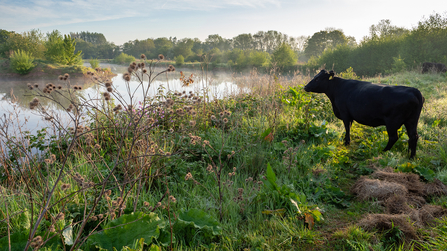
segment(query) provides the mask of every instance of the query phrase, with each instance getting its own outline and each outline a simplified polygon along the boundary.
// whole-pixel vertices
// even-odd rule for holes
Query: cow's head
[[[303,89],[307,92],[324,93],[326,89],[326,86],[330,80],[334,77],[335,73],[334,71],[327,72],[327,71],[323,69],[316,75],[314,77]]]

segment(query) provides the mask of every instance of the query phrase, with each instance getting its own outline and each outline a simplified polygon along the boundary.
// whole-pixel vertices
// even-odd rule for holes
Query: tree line
[[[424,61],[439,62],[447,63],[447,16],[435,13],[421,20],[415,28],[409,29],[392,25],[390,20],[382,20],[377,24],[370,26],[370,34],[357,44],[355,38],[346,35],[341,29],[329,28],[317,32],[310,36],[292,37],[277,31],[260,31],[254,34],[249,33],[241,34],[230,39],[224,38],[217,34],[210,35],[203,41],[197,38],[187,38],[179,39],[172,37],[149,38],[142,40],[131,40],[120,46],[108,41],[103,34],[94,32],[78,32],[67,35],[75,46],[74,54],[78,54],[84,59],[114,59],[118,62],[133,60],[143,54],[150,59],[156,59],[161,53],[167,60],[175,60],[179,65],[188,62],[204,62],[216,66],[226,65],[238,69],[245,69],[250,67],[265,68],[277,67],[284,70],[314,71],[319,68],[324,67],[340,72],[352,67],[358,75],[372,76],[379,73],[384,74],[417,67]],[[32,30],[21,34],[10,31],[0,30],[0,55],[7,58],[10,52],[19,48],[30,53],[33,57],[51,59],[51,46],[54,36],[59,41],[65,39],[57,30],[43,35],[37,30]]]

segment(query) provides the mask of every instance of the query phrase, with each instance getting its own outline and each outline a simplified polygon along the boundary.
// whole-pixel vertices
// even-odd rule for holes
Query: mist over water
[[[19,127],[23,130],[27,130],[33,133],[44,127],[50,127],[51,123],[44,120],[42,116],[36,110],[32,110],[28,107],[30,102],[35,96],[36,90],[29,90],[27,83],[38,84],[41,90],[48,83],[61,84],[65,87],[64,81],[58,81],[58,76],[54,76],[54,81],[36,79],[23,81],[17,80],[4,80],[0,79],[0,115],[2,119],[13,121],[14,127]],[[201,70],[187,69],[183,71],[184,75],[188,77],[193,74],[194,83],[189,86],[184,86],[180,78],[180,70],[178,69],[174,72],[161,74],[152,82],[148,94],[150,97],[156,95],[160,90],[165,93],[169,91],[187,92],[192,91],[199,95],[208,94],[210,100],[244,92],[249,92],[249,88],[241,87],[235,84],[234,75],[223,72],[205,72]],[[123,78],[123,73],[127,71],[127,67],[113,64],[101,64],[100,67],[105,68],[110,68],[117,76],[112,78],[113,84],[119,94],[120,93],[126,102],[130,101],[128,90],[134,95],[133,100],[137,102],[143,100],[143,94],[138,87],[140,83],[137,79],[132,78],[128,86]],[[54,92],[50,95],[55,98],[57,103],[45,98],[39,98],[41,104],[49,111],[53,112],[53,116],[58,118],[64,125],[68,125],[70,120],[61,104],[65,107],[69,106],[69,101]],[[70,79],[70,84],[73,85],[83,86],[82,90],[76,92],[76,97],[80,99],[85,99],[100,98],[105,89],[87,78],[78,78],[76,79]],[[154,72],[155,74],[166,69],[164,68],[156,68]],[[148,85],[147,78],[143,84]]]

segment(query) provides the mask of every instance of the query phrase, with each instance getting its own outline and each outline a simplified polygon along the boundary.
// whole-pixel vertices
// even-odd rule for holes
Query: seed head
[[[140,58],[143,59],[147,58],[146,57],[146,55],[145,54],[141,54]]]
[[[164,55],[160,54],[158,56],[159,60],[163,60],[164,59]]]
[[[192,179],[193,177],[191,173],[190,172],[186,174],[185,179],[186,180]]]

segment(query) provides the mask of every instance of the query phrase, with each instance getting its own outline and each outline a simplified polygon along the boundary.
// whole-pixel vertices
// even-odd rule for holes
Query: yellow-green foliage
[[[23,75],[28,73],[35,66],[33,63],[34,58],[28,53],[19,49],[12,54],[10,58],[10,67],[16,72]]]

